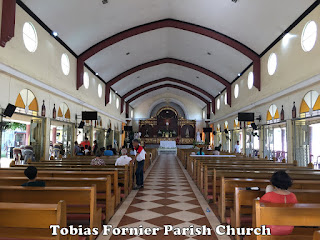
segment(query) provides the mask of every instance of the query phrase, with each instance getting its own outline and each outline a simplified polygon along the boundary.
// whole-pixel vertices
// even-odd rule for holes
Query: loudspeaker
[[[224,129],[224,131],[227,135],[228,134],[228,130],[226,129]]]
[[[107,131],[107,133],[110,133],[111,132],[111,128],[110,127]]]
[[[257,130],[258,129],[256,124],[255,123],[251,123],[251,127],[255,130]]]
[[[12,117],[13,113],[15,112],[16,106],[12,105],[13,104],[8,104],[3,114],[3,115],[8,117]]]
[[[203,132],[208,133],[208,132],[212,132],[212,128],[203,128]]]
[[[216,131],[213,131],[213,135],[216,135]]]
[[[81,121],[78,127],[80,129],[82,129],[84,127],[85,123],[84,121]]]

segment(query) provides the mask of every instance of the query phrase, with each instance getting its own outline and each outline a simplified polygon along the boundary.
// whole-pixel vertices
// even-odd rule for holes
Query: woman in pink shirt
[[[293,204],[298,202],[296,197],[296,195],[287,190],[292,186],[292,180],[288,174],[284,171],[278,171],[273,174],[273,175],[271,179],[272,186],[268,186],[267,189],[267,193],[261,198],[260,202],[269,203],[284,203]],[[294,228],[293,226],[267,226],[271,231],[271,235],[287,235],[291,234]]]

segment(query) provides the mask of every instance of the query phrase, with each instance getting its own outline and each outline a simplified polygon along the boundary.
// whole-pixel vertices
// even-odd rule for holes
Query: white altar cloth
[[[174,141],[160,141],[160,148],[176,148],[176,142]]]

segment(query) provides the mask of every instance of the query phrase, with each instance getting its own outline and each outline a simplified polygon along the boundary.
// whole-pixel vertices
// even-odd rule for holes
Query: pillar
[[[265,157],[264,150],[264,126],[261,126],[261,128],[259,132],[259,152],[260,158],[264,158]]]
[[[88,137],[92,148],[93,144],[93,140],[94,126],[91,125],[90,128],[90,132]]]
[[[52,143],[55,144],[56,142],[57,129],[55,126],[52,130]],[[50,136],[50,131],[49,134]],[[51,126],[50,127],[51,129]]]
[[[30,124],[27,124],[26,127],[26,145],[30,145]]]
[[[51,122],[50,118],[45,118],[44,125],[44,139],[43,143],[44,145],[43,150],[44,148],[44,153],[41,159],[39,160],[49,160],[50,156],[49,157],[50,142],[50,138]],[[56,128],[54,129],[56,130]],[[55,132],[56,135],[56,131]],[[54,139],[55,141],[55,138]]]
[[[295,150],[294,141],[294,125],[293,127],[294,121],[290,120],[286,120],[287,138],[287,162],[292,164],[295,159],[294,158],[294,148]]]
[[[243,124],[243,126],[241,130],[242,132],[242,152],[245,156],[246,154],[246,129],[245,122],[240,122],[240,125]]]

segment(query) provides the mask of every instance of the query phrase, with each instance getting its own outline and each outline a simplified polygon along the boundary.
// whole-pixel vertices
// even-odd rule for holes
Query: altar
[[[191,145],[195,142],[196,126],[196,120],[189,120],[179,116],[178,112],[173,108],[169,106],[160,108],[155,115],[148,119],[139,121],[139,132],[141,132],[141,140],[146,144],[160,144],[160,148],[176,148],[176,145]]]
[[[176,141],[160,141],[160,148],[176,148]]]

